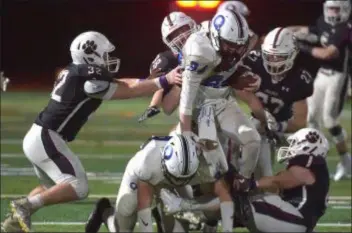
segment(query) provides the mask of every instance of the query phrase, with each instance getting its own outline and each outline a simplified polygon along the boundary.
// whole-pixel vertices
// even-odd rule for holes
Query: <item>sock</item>
[[[33,196],[27,198],[29,203],[30,203],[31,209],[36,210],[43,206],[44,204],[40,194],[37,194]]]
[[[225,201],[227,202],[221,202],[220,207],[221,212],[222,228],[222,232],[232,232],[233,230],[233,226],[234,210],[234,206],[233,202],[229,201]]]
[[[117,230],[115,224],[115,217],[114,215],[110,215],[107,219],[106,221],[106,225],[110,233],[111,232],[117,232]]]

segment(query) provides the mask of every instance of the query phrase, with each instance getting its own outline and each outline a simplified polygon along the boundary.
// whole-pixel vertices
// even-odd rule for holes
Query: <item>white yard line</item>
[[[128,159],[132,157],[134,155],[132,154],[121,154],[117,153],[115,154],[76,154],[79,158],[84,159],[102,159],[111,160]],[[26,158],[24,154],[20,153],[1,153],[0,156],[1,158],[16,159],[24,159]]]
[[[116,198],[116,195],[118,194],[91,194],[88,196],[88,200],[90,198],[92,199],[105,197],[110,198]],[[329,204],[334,204],[334,202],[331,203],[331,201],[343,200],[346,201],[351,201],[351,196],[330,196],[330,199]],[[27,195],[25,194],[2,194],[1,193],[0,198],[16,198],[21,197]],[[352,204],[350,203],[343,203],[346,204]],[[340,202],[339,204],[341,204]]]
[[[33,225],[72,225],[84,225],[87,223],[85,222],[32,222]],[[350,223],[318,223],[317,226],[320,227],[351,227],[352,224]],[[153,226],[156,226],[156,223],[153,223]],[[138,226],[139,224],[137,221],[136,225]],[[221,226],[221,224],[218,225]]]
[[[102,145],[109,146],[107,145],[113,146],[118,145],[131,146],[140,145],[145,141],[129,140],[125,141],[117,140],[106,140],[102,141],[92,140],[76,140],[70,145],[88,145],[93,146],[98,145]],[[0,143],[2,144],[0,145],[22,145],[23,139],[1,139]]]

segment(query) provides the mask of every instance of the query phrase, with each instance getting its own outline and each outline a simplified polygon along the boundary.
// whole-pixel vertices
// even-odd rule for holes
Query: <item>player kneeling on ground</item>
[[[191,137],[179,135],[174,136],[160,137],[152,137],[150,141],[130,160],[127,166],[118,192],[115,209],[112,208],[108,200],[105,198],[99,200],[86,225],[86,232],[92,233],[98,231],[102,222],[104,222],[110,232],[132,232],[138,217],[140,230],[143,232],[153,232],[151,207],[154,195],[158,196],[159,192],[162,188],[173,189],[183,188],[186,184],[194,184],[204,180],[208,170],[208,166],[205,161],[198,148],[197,142]],[[163,224],[165,232],[182,232],[186,231],[179,221],[175,221],[172,216],[163,216]],[[222,179],[215,181],[214,190],[215,194],[221,201],[230,195]],[[221,208],[225,210],[228,205],[233,208],[233,203],[221,202]],[[223,215],[231,219],[233,211]],[[208,176],[209,182],[214,177]]]
[[[79,35],[73,40],[70,49],[73,62],[60,72],[48,104],[38,116],[23,140],[23,149],[26,156],[33,165],[37,175],[41,180],[43,184],[32,190],[28,197],[15,200],[10,202],[12,214],[3,224],[4,231],[29,232],[31,228],[31,215],[41,207],[56,204],[68,202],[87,198],[88,192],[88,183],[86,173],[78,157],[69,149],[67,142],[73,141],[91,114],[97,110],[103,100],[131,98],[151,94],[162,88],[168,88],[170,84],[181,83],[180,75],[172,71],[166,75],[152,80],[147,80],[136,84],[136,79],[115,79],[113,73],[117,72],[120,64],[119,59],[108,56],[116,48],[102,33],[90,31]]]
[[[311,232],[314,228],[319,220],[324,214],[327,207],[329,184],[329,174],[327,164],[325,158],[327,154],[329,147],[328,141],[322,133],[315,129],[309,128],[304,128],[291,135],[288,139],[289,147],[280,147],[277,157],[279,162],[286,162],[287,166],[285,170],[280,172],[274,176],[267,176],[255,181],[249,183],[244,181],[243,177],[239,175],[235,175],[233,182],[234,197],[236,209],[235,214],[235,218],[236,222],[240,222],[252,232]],[[216,206],[216,199],[206,203],[196,203],[191,200],[186,200],[169,193],[163,192],[162,198],[166,211],[170,210],[174,213],[178,211],[213,210]],[[266,193],[248,197],[248,191],[257,189],[280,189],[280,195]],[[179,206],[174,206],[176,202]]]

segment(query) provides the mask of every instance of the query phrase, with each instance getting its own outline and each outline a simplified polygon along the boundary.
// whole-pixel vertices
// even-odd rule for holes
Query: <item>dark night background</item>
[[[55,72],[66,65],[71,61],[69,50],[70,42],[80,33],[87,30],[96,30],[106,35],[116,47],[116,54],[122,61],[119,76],[123,77],[127,76],[136,77],[145,76],[148,72],[150,63],[154,58],[156,54],[166,49],[161,39],[160,25],[164,17],[171,11],[176,9],[172,1],[154,0],[54,0],[41,1],[36,0],[3,0],[1,10],[1,60],[0,70],[4,71],[6,76],[11,78],[11,89],[20,88],[46,88],[52,86]],[[251,12],[249,23],[250,27],[259,35],[263,35],[277,26],[294,25],[306,25],[314,22],[322,12],[322,0],[244,0]],[[211,18],[215,11],[184,10],[185,13],[193,17],[198,23]]]

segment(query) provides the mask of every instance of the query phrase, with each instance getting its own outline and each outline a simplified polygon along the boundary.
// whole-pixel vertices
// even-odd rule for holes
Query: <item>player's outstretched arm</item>
[[[177,107],[178,107],[180,99],[181,87],[174,85],[168,93],[163,97],[162,101],[162,105],[161,105],[165,114],[170,115],[174,112]]]
[[[287,129],[286,127],[285,133],[293,133],[306,126],[306,123],[308,108],[306,99],[295,102],[293,105],[293,118],[289,120],[288,119],[287,125]]]
[[[269,189],[276,188],[281,190],[284,189],[289,189],[297,187],[303,185],[307,185],[315,183],[315,179],[311,172],[306,168],[299,166],[292,166],[287,170],[283,171],[276,175],[275,176],[271,176],[263,177],[257,181],[257,188],[264,189]]]
[[[235,90],[235,93],[237,97],[238,97],[248,105],[256,119],[258,119],[264,126],[266,123],[266,118],[264,108],[259,99],[253,92],[243,91],[239,90]]]

